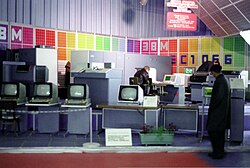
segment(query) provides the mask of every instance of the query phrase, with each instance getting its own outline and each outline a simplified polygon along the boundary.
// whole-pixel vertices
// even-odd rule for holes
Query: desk
[[[98,108],[102,108],[102,128],[129,128],[133,129],[138,130],[142,129],[143,125],[145,124],[153,126],[157,129],[159,124],[160,108],[158,107],[143,107],[142,105],[121,103],[115,103],[113,104],[102,104],[95,106]]]
[[[192,104],[188,105],[184,104],[169,104],[167,105],[162,107],[164,111],[164,125],[166,129],[170,123],[172,123],[176,126],[179,131],[196,132],[196,133],[198,137],[198,122],[199,110],[199,106],[197,105]]]
[[[87,104],[89,105],[61,105],[62,108],[68,108],[67,112],[66,112],[68,116],[67,131],[67,133],[74,134],[88,134],[90,131],[90,126],[91,128],[90,121],[90,114],[92,114],[92,110],[90,106],[92,104]]]
[[[59,108],[58,103],[48,104],[32,104],[26,103],[28,104],[24,104],[28,107],[32,107],[30,112],[33,116],[33,131],[37,130],[36,129],[36,115],[37,117],[37,129],[39,133],[55,133],[59,131]]]

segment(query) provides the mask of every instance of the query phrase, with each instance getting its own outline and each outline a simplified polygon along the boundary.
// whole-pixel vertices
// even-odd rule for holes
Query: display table
[[[102,110],[102,128],[130,128],[136,130],[141,130],[144,124],[149,125],[158,128],[159,125],[160,107],[143,107],[142,105],[134,104],[118,103],[114,103],[112,104],[99,104],[95,107],[103,109]]]
[[[67,133],[72,134],[88,134],[90,129],[90,117],[91,109],[90,104],[86,105],[61,105],[62,108],[67,108],[67,110],[66,112],[68,117],[67,128]]]
[[[166,129],[171,123],[177,127],[178,131],[196,132],[198,137],[198,121],[199,111],[199,107],[198,105],[190,104],[168,104],[164,106],[162,106],[164,113],[164,125]]]
[[[32,104],[26,103],[28,104],[24,104],[28,107],[28,113],[32,114],[33,116],[33,131],[37,130],[40,133],[55,133],[59,131],[59,105],[58,103],[48,104]]]

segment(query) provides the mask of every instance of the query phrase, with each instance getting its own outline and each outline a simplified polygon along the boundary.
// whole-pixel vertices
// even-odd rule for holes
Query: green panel
[[[224,52],[222,59],[222,61],[220,61],[222,65],[222,67],[225,71],[225,69],[228,70],[233,70],[234,55],[234,52]],[[231,57],[226,59],[226,55],[231,55]],[[231,62],[231,64],[228,63]]]
[[[216,51],[216,52],[220,51],[220,38],[212,38],[211,41],[211,49],[212,51]]]
[[[110,51],[110,37],[104,37],[104,50],[106,51]]]
[[[234,50],[237,51],[239,51],[244,52],[245,50],[245,42],[243,38],[242,37],[238,37],[236,38],[235,39],[235,46]]]
[[[224,52],[228,52],[233,51],[234,38],[224,38]]]
[[[245,56],[244,52],[235,52],[234,57],[234,67],[244,67],[244,54]]]
[[[96,36],[96,50],[104,50],[103,39],[103,37],[101,36]]]
[[[86,40],[87,44],[87,49],[94,49],[94,35],[90,34],[87,34],[86,36],[87,42]]]
[[[118,51],[118,38],[112,38],[112,51]]]

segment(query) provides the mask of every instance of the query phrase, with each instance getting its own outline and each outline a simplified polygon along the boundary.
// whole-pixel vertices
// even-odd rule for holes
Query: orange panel
[[[66,47],[66,32],[58,32],[58,47]]]
[[[180,39],[180,52],[188,52],[188,39]]]
[[[58,48],[58,60],[66,60],[66,48]]]

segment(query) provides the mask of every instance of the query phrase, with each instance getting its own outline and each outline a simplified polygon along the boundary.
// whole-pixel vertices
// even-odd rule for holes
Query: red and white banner
[[[195,14],[181,13],[172,12],[168,12],[167,15],[167,29],[170,30],[190,31],[196,31],[197,27],[197,16]]]

